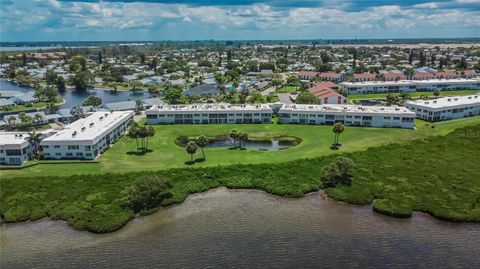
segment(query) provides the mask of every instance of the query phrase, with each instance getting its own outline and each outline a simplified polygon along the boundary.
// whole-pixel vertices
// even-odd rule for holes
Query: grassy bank
[[[71,164],[57,165],[44,161],[39,165],[16,171],[0,171],[2,177],[24,177],[106,173],[124,173],[147,170],[161,170],[173,168],[186,168],[185,162],[190,158],[185,149],[175,145],[175,140],[180,136],[194,137],[201,135],[212,137],[222,134],[227,134],[233,129],[247,132],[250,138],[265,137],[289,136],[301,138],[302,142],[297,146],[280,151],[262,151],[251,149],[240,151],[231,151],[221,148],[210,148],[205,150],[207,161],[190,166],[190,168],[207,167],[222,165],[271,163],[286,162],[303,158],[311,158],[365,150],[371,147],[380,146],[387,143],[402,143],[430,136],[445,135],[458,128],[480,125],[480,117],[472,117],[464,120],[438,125],[434,128],[422,121],[416,121],[416,129],[380,128],[348,127],[340,137],[340,141],[344,146],[338,151],[329,150],[333,139],[332,126],[310,125],[255,124],[243,125],[161,125],[153,126],[156,132],[154,137],[149,139],[149,148],[153,151],[143,155],[136,154],[136,143],[134,139],[124,136],[120,139],[98,159],[99,163],[93,165]]]
[[[208,167],[192,169],[187,168],[117,174],[102,174],[55,177],[45,177],[1,178],[0,211],[5,221],[22,221],[42,218],[47,216],[53,219],[63,219],[77,229],[85,229],[96,232],[109,232],[121,227],[133,217],[133,213],[122,206],[123,202],[121,191],[141,175],[156,174],[169,178],[173,182],[172,197],[163,201],[164,206],[181,202],[190,194],[222,186],[233,188],[255,188],[277,195],[291,197],[300,197],[309,192],[323,188],[321,168],[332,160],[335,156],[324,156],[280,163],[262,164],[234,164],[227,166]],[[325,190],[327,194],[334,199],[357,204],[367,204],[372,203],[376,211],[394,216],[409,217],[413,211],[422,211],[439,218],[454,221],[465,221],[480,222],[480,175],[477,170],[480,165],[480,124],[457,130],[445,136],[428,137],[402,144],[389,144],[362,151],[342,154],[353,159],[358,167],[354,175],[351,186],[342,186]]]

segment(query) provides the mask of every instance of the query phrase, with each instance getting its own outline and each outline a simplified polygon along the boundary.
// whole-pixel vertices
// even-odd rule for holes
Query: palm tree
[[[155,129],[151,126],[147,126],[149,127],[143,127],[146,128],[146,142],[145,151],[149,150],[148,149],[148,141],[149,137],[153,137],[155,134]]]
[[[191,162],[193,162],[193,156],[196,152],[197,150],[197,146],[195,142],[193,141],[189,141],[186,146],[185,148],[188,154],[190,154],[191,158]]]
[[[239,136],[240,143],[240,147],[242,147],[242,141],[243,143],[243,148],[245,148],[245,143],[248,139],[248,133],[244,132],[240,132],[238,136]]]
[[[7,118],[7,122],[9,130],[11,130],[16,121],[16,117],[14,116],[10,116]]]
[[[33,121],[34,121],[36,125],[38,125],[43,121],[43,117],[42,115],[37,113],[37,114],[34,115]]]
[[[139,150],[138,138],[140,138],[140,127],[137,122],[134,122],[130,127],[129,131],[128,132],[129,137],[134,138],[136,139],[136,143],[137,151]]]
[[[229,136],[232,140],[233,138],[233,147],[237,146],[236,145],[236,140],[237,140],[239,136],[239,132],[235,129],[231,130]]]
[[[37,154],[38,146],[41,141],[41,134],[34,131],[29,133],[28,132],[29,137],[30,138],[28,138],[30,142],[33,146],[34,150],[34,155],[36,155]]]
[[[195,140],[195,141],[199,148],[200,147],[201,149],[203,158],[205,161],[204,147],[206,147],[208,145],[210,141],[209,140],[206,136],[202,135]]]
[[[334,134],[335,132],[334,145],[339,145],[338,141],[339,137],[340,134],[344,131],[345,127],[343,123],[342,122],[338,122],[334,125],[333,130]]]

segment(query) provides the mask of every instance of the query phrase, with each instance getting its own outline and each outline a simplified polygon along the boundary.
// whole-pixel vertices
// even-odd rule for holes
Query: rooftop
[[[453,107],[453,106],[475,104],[480,105],[480,93],[474,95],[460,96],[444,97],[431,100],[427,100],[407,101],[405,105],[414,105],[432,108],[445,108],[450,106]]]
[[[399,85],[419,85],[430,84],[443,83],[441,84],[448,83],[480,83],[480,79],[431,79],[427,80],[421,80],[417,81],[413,80],[386,81],[375,81],[353,82],[344,82],[340,83],[341,85],[350,86],[373,86],[377,85],[386,86],[392,85],[390,86]]]
[[[220,103],[216,104],[202,104],[180,105],[156,105],[146,111],[199,111],[199,112],[203,111],[207,112],[208,111],[250,111],[248,110],[255,111],[266,110],[270,111],[272,110],[270,106],[266,104],[252,104],[254,105],[246,104],[235,104]]]
[[[27,133],[13,132],[0,132],[0,146],[9,145],[13,145],[28,144],[28,140],[27,142],[28,137],[29,137]]]
[[[61,131],[43,140],[42,143],[52,141],[79,141],[94,140],[99,137],[106,133],[112,126],[121,121],[128,119],[132,115],[133,111],[117,111],[115,112],[95,112],[91,115],[86,118],[80,119],[68,125]]]
[[[377,113],[400,114],[409,114],[413,116],[416,114],[405,107],[389,106],[370,106],[348,105],[336,105],[332,104],[320,105],[296,104],[290,105],[285,103],[280,110],[280,114],[284,110],[302,111],[323,112],[327,113],[330,112],[339,112],[362,113],[366,114],[371,113]]]

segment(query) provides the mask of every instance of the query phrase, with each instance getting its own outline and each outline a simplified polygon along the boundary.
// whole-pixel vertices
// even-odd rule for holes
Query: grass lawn
[[[378,94],[353,94],[347,96],[350,101],[357,100],[381,99],[385,99],[387,93],[380,93]],[[475,94],[480,92],[480,90],[460,90],[456,91],[442,91],[440,92],[440,96],[445,96],[464,95],[468,95]],[[434,97],[433,92],[413,92],[415,93],[410,93],[411,98],[417,98],[421,96],[422,95],[426,95],[433,98]],[[394,95],[399,95],[399,93],[395,93]]]
[[[78,164],[48,164],[50,161],[42,161],[47,164],[38,165],[20,170],[0,171],[2,177],[27,176],[88,174],[95,173],[122,173],[147,170],[159,170],[173,168],[217,166],[221,165],[271,163],[284,162],[297,159],[323,156],[365,150],[370,147],[391,143],[401,143],[433,135],[446,135],[455,129],[467,126],[480,125],[480,117],[474,117],[445,124],[438,124],[435,129],[427,126],[425,121],[416,120],[417,129],[381,128],[347,127],[340,137],[343,146],[339,151],[334,151],[329,148],[333,140],[332,126],[308,125],[253,124],[249,125],[154,125],[156,135],[149,140],[149,148],[153,151],[143,155],[136,155],[136,144],[135,140],[125,136],[120,139],[98,159],[99,163],[85,166],[79,160]],[[298,145],[288,149],[277,151],[261,151],[252,149],[242,150],[230,150],[222,148],[210,148],[205,150],[207,160],[193,165],[184,164],[190,157],[183,148],[176,145],[175,141],[178,136],[183,135],[191,137],[201,135],[214,136],[228,133],[234,128],[240,131],[247,131],[251,137],[272,136],[282,135],[299,137],[303,141]],[[202,154],[198,153],[195,158],[199,158]]]
[[[288,150],[295,157],[308,157],[318,153],[320,157],[286,161],[287,150],[275,152],[231,151],[227,150],[207,151],[207,163],[218,162],[231,163],[231,165],[199,168],[185,168],[131,173],[132,167],[124,167],[126,159],[109,161],[117,164],[111,172],[129,171],[122,174],[113,173],[75,176],[65,176],[73,172],[66,169],[50,176],[41,176],[35,173],[23,178],[0,177],[0,214],[5,221],[21,221],[38,219],[47,216],[53,219],[63,219],[77,229],[85,229],[96,232],[109,232],[120,228],[135,216],[132,211],[124,207],[122,191],[140,176],[154,174],[171,180],[173,184],[171,191],[172,197],[161,203],[165,206],[181,202],[191,194],[222,186],[233,188],[255,188],[277,195],[292,197],[300,197],[309,192],[323,188],[322,168],[334,158],[324,147],[328,145],[323,128],[312,129],[308,127],[302,130],[306,144]],[[455,221],[465,221],[480,222],[480,175],[478,171],[480,164],[480,125],[477,118],[469,123],[475,125],[452,131],[457,123],[433,129],[421,128],[417,135],[408,132],[390,133],[392,129],[385,132],[364,128],[371,131],[352,131],[349,127],[341,140],[344,148],[360,149],[369,144],[378,146],[363,151],[349,152],[342,150],[335,152],[353,159],[358,167],[354,173],[351,186],[340,186],[325,189],[328,196],[335,199],[357,204],[373,203],[374,210],[391,216],[408,217],[415,211],[422,211],[439,218]],[[172,150],[161,160],[161,153],[140,158],[135,164],[144,168],[153,165],[158,168],[170,158],[177,159],[177,151]],[[164,132],[171,134],[183,133],[196,134],[202,128],[184,125],[185,129],[170,129]],[[407,143],[386,144],[407,137],[423,137]],[[158,143],[168,149],[173,139],[159,139]],[[131,149],[132,143],[125,141],[125,148],[118,147],[120,152]],[[250,157],[255,164],[239,164],[234,162],[246,163]],[[286,133],[291,131],[282,126],[275,127],[270,128],[280,128]],[[228,127],[218,126],[216,132],[223,131]],[[444,136],[426,136],[429,134],[447,134]],[[276,163],[258,163],[260,155],[263,161]],[[85,170],[95,165],[81,166]],[[320,151],[313,151],[314,146],[320,147]],[[320,142],[310,141],[318,136]],[[244,126],[253,130],[258,126]],[[363,146],[356,147],[358,139]],[[179,157],[183,162],[188,156]],[[388,139],[392,135],[396,140]]]
[[[276,93],[289,93],[294,91],[300,88],[300,87],[293,86],[287,85],[289,86],[285,86],[276,90]]]

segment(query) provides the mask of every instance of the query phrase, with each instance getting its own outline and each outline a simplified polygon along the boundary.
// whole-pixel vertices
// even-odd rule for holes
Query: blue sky
[[[371,38],[412,38],[435,37],[480,37],[480,0],[441,0],[433,1],[411,0],[394,1],[386,0],[346,0],[342,1],[326,0],[301,0],[297,1],[277,0],[175,0],[102,0],[0,0],[0,40],[5,41],[138,40],[192,40],[215,39],[229,40],[248,39],[304,39]]]

